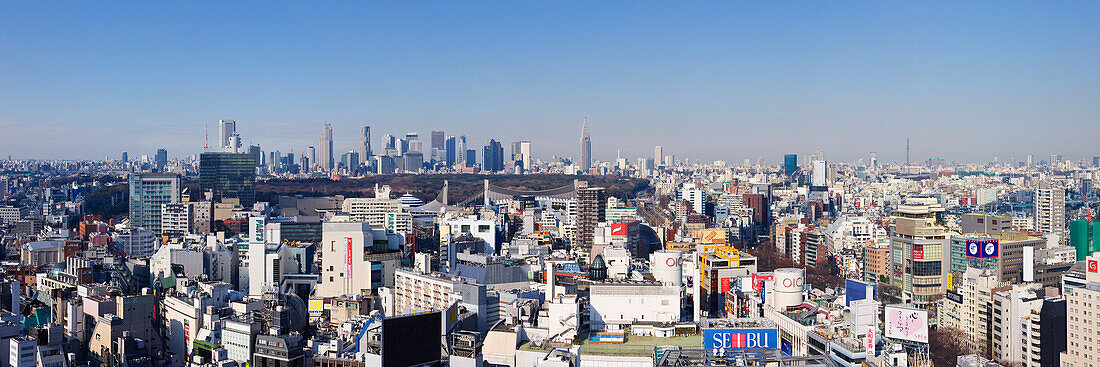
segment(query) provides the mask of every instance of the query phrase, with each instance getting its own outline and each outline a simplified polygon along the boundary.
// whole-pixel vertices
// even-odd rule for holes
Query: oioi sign
[[[742,328],[738,329],[703,329],[703,349],[775,349],[779,347],[778,334],[778,329],[756,328]]]

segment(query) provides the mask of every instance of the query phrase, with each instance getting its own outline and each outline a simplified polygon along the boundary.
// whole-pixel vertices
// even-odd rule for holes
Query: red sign
[[[868,327],[865,352],[868,357],[874,356],[875,352],[875,341],[874,337],[876,329],[873,325]]]
[[[773,276],[770,275],[766,276],[759,276],[753,273],[752,277],[753,285],[753,290],[756,292],[763,292],[763,282],[766,280],[772,280]]]
[[[914,245],[912,251],[912,258],[916,260],[924,260],[923,245]]]
[[[730,287],[730,278],[721,278],[721,283],[720,287],[721,293],[725,293],[729,291]]]
[[[636,221],[628,221],[630,222],[619,223],[615,223],[611,224],[611,235],[616,236],[626,236],[633,235],[638,233],[640,228],[640,222]]]
[[[353,242],[351,237],[345,237],[346,247],[346,253],[345,276],[347,278],[351,278],[352,264],[352,252],[353,254],[352,244]]]
[[[1094,273],[1098,272],[1098,262],[1095,260],[1088,260],[1088,271]]]

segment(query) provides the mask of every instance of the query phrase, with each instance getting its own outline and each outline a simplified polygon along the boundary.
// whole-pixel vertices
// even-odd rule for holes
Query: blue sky
[[[658,143],[679,157],[737,162],[760,157],[777,164],[785,152],[808,154],[822,148],[830,160],[853,161],[877,150],[881,161],[904,160],[904,137],[912,138],[914,161],[933,156],[966,162],[1062,154],[1071,160],[1100,154],[1100,2],[456,2],[375,2],[232,2],[10,2],[0,5],[0,155],[18,158],[96,158],[148,154],[163,146],[174,157],[202,151],[205,123],[213,130],[218,118],[237,119],[244,141],[289,153],[315,144],[323,122],[334,125],[337,151],[350,149],[359,125],[370,124],[378,145],[383,134],[443,130],[449,135],[466,134],[473,143],[533,139],[537,158],[577,155],[582,116],[587,110],[596,159],[612,160],[619,148],[626,157],[649,156]]]

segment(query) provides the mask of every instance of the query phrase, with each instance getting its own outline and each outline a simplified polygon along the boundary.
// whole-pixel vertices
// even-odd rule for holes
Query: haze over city
[[[489,3],[129,3],[9,3],[1,13],[0,156],[21,159],[118,159],[122,151],[148,152],[165,147],[172,158],[203,152],[206,127],[214,137],[218,119],[236,119],[245,142],[296,153],[315,143],[323,122],[334,125],[336,152],[354,149],[357,126],[371,125],[377,135],[444,130],[449,135],[466,134],[471,142],[533,140],[537,158],[576,157],[583,113],[588,113],[595,160],[613,161],[618,151],[630,159],[651,154],[654,144],[691,161],[758,159],[778,164],[783,153],[824,151],[832,161],[855,161],[876,150],[881,161],[904,161],[904,138],[911,138],[913,161],[935,157],[964,162],[1006,161],[1060,154],[1067,159],[1090,158],[1100,132],[1100,35],[1095,26],[1100,4],[1082,1],[1053,4],[1028,2],[794,3],[705,2],[692,4],[619,2]]]

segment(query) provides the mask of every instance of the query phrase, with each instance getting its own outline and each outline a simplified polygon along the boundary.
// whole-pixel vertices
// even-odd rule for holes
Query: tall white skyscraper
[[[657,145],[654,149],[654,154],[653,161],[655,166],[660,165],[662,160],[664,156],[663,148],[661,145]]]
[[[457,139],[456,156],[457,163],[465,166],[468,158],[467,155],[467,144],[465,135],[459,135],[461,136]]]
[[[236,120],[231,120],[223,119],[219,121],[219,143],[217,149],[221,151],[237,153],[240,151],[241,145],[240,138],[236,130]]]
[[[523,168],[524,171],[527,172],[531,170],[533,162],[532,153],[532,142],[526,140],[520,142],[519,145]]]
[[[330,171],[334,168],[333,151],[332,126],[326,123],[323,127],[319,141],[318,150],[318,167],[324,171]]]
[[[1063,189],[1050,187],[1048,183],[1043,182],[1035,192],[1034,198],[1035,220],[1035,229],[1040,232],[1058,235],[1063,243],[1065,239],[1065,228],[1066,224],[1065,215],[1065,192]]]
[[[813,167],[811,179],[811,186],[828,186],[828,165],[826,161],[819,160],[813,162]]]

